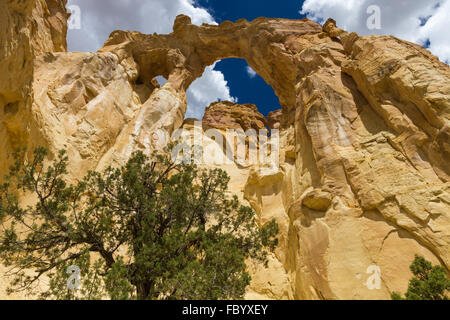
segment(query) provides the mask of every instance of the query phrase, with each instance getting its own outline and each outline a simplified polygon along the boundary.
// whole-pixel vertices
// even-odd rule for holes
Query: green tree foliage
[[[230,197],[227,191],[229,178],[223,170],[203,170],[193,165],[173,162],[168,152],[148,157],[138,151],[122,168],[109,168],[102,172],[90,172],[80,181],[73,185],[66,182],[68,158],[63,150],[54,161],[47,161],[46,149],[37,148],[31,161],[25,161],[24,150],[14,153],[15,162],[0,189],[0,217],[3,229],[0,242],[0,261],[10,268],[11,281],[10,292],[25,291],[35,295],[39,287],[44,289],[41,298],[71,299],[241,299],[250,280],[245,261],[251,259],[267,263],[267,253],[277,245],[278,225],[273,221],[261,227],[256,224],[254,210],[240,204],[236,196]],[[67,285],[73,275],[67,273],[70,266],[79,266],[81,286],[76,290],[70,290]],[[25,207],[19,204],[17,193],[21,192],[36,196],[36,203]]]
[[[428,261],[424,258],[416,254],[413,262],[410,266],[410,269],[415,276],[409,281],[408,289],[403,299],[399,293],[393,292],[391,296],[393,300],[449,300],[446,294],[450,289],[450,281],[447,277],[447,274],[445,268],[441,266],[433,266],[431,262]]]

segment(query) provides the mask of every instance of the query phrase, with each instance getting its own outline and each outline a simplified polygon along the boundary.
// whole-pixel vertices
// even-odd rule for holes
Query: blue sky
[[[197,3],[201,6],[205,8],[211,13],[218,23],[226,20],[235,21],[241,18],[245,18],[249,21],[259,17],[273,17],[295,19],[303,18],[299,13],[304,1],[294,0],[219,0],[198,0]]]
[[[124,30],[134,30],[149,34],[156,33],[163,34],[171,32],[175,17],[179,14],[189,15],[193,23],[199,25],[203,23],[213,24],[228,20],[235,21],[243,17],[250,21],[260,16],[296,19],[307,17],[320,23],[331,17],[336,20],[339,27],[362,35],[375,34],[386,34],[423,45],[445,62],[450,62],[450,38],[447,31],[450,12],[450,0],[300,0],[68,0],[68,8],[76,6],[81,15],[79,28],[71,28],[68,33],[68,46],[70,51],[95,51],[101,48],[111,32],[117,29]],[[272,89],[258,76],[248,69],[245,60],[227,59],[206,68],[204,74],[192,84],[187,92],[188,106],[186,117],[202,118],[206,106],[217,100],[231,100],[242,104],[247,103],[254,103],[265,116],[270,111],[280,108],[279,102]],[[380,16],[380,28],[368,29],[368,10],[374,6],[378,8]]]
[[[252,79],[246,70],[247,65],[246,60],[230,58],[217,63],[215,69],[223,73],[230,89],[230,94],[238,99],[238,103],[242,104],[251,103],[256,105],[259,111],[266,116],[271,111],[281,108],[278,98],[275,94],[273,89],[258,75],[255,75]]]
[[[249,103],[256,104],[260,112],[266,116],[271,111],[281,108],[278,98],[271,87],[258,75],[251,77],[247,71],[246,67],[248,66],[244,59],[232,59],[223,60],[216,65],[215,70],[221,71],[224,75],[230,89],[230,95],[237,98],[240,104]],[[235,21],[241,18],[244,18],[250,21],[260,17],[271,17],[295,19],[300,19],[306,16],[299,14],[303,1],[289,0],[279,1],[261,0],[257,1],[253,0],[227,0],[223,1],[203,0],[199,0],[198,4],[207,9],[212,15],[218,23],[226,20]]]

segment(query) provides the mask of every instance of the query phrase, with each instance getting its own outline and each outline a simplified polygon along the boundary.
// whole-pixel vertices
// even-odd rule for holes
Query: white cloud
[[[448,18],[450,14],[450,0],[400,0],[396,1],[390,0],[306,0],[303,5],[301,13],[318,22],[323,23],[330,17],[336,20],[338,26],[349,31],[354,31],[362,35],[377,34],[391,34],[399,38],[424,45],[429,41],[430,45],[429,50],[443,61],[450,61],[450,38],[446,31],[448,28]],[[367,25],[367,20],[372,15],[367,13],[367,8],[372,5],[377,5],[381,11],[381,28],[370,30]]]
[[[133,30],[149,34],[155,33],[164,34],[172,32],[173,23],[178,14],[184,14],[190,16],[193,24],[199,25],[203,23],[217,24],[212,16],[206,9],[196,6],[195,0],[68,0],[68,6],[77,5],[81,10],[81,29],[68,31],[68,47],[70,51],[97,51],[108,38],[110,33],[115,30]],[[210,103],[219,99],[226,99],[233,100],[223,74],[212,67],[208,67],[201,78],[196,80],[188,90],[188,109],[187,116],[195,116],[201,118],[205,109]]]
[[[213,17],[206,9],[195,6],[195,0],[79,0],[68,0],[68,6],[77,5],[81,10],[81,30],[69,30],[68,37],[69,51],[95,51],[99,49],[108,38],[110,33],[115,30],[135,30],[144,33],[155,33],[163,34],[171,32],[175,18],[178,14],[184,14],[190,16],[193,23],[199,25],[203,23],[216,24]]]
[[[440,59],[448,64],[450,63],[450,44],[449,25],[448,27],[450,12],[450,1],[446,0],[437,11],[427,22],[422,28],[420,28],[422,38],[429,39],[430,43],[429,50],[439,57]]]
[[[250,66],[247,66],[246,69],[246,71],[249,77],[251,78],[255,78],[257,74]]]
[[[238,99],[230,96],[228,84],[221,72],[214,70],[215,64],[207,67],[202,77],[194,81],[187,92],[187,98],[189,102],[188,110],[186,116],[188,118],[194,118],[201,119],[203,116],[205,108],[213,102],[220,100],[228,100],[237,103]]]

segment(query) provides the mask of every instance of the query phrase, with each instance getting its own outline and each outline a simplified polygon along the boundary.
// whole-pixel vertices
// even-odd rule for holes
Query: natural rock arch
[[[242,19],[234,23],[226,21],[217,26],[203,25],[199,27],[192,24],[189,17],[181,15],[176,18],[172,33],[168,35],[146,35],[138,32],[114,31],[99,52],[111,52],[118,56],[120,61],[129,71],[131,81],[150,85],[156,76],[163,76],[169,80],[161,89],[153,94],[145,104],[152,107],[148,110],[151,114],[142,117],[153,120],[147,124],[147,128],[160,125],[152,122],[165,113],[163,128],[170,132],[181,125],[186,109],[186,91],[192,82],[203,74],[206,67],[219,60],[230,58],[242,58],[273,88],[283,107],[285,118],[293,120],[297,97],[296,85],[298,81],[296,53],[315,43],[321,43],[322,28],[317,24],[307,19],[295,21],[291,20],[259,18],[251,22]],[[160,95],[171,97],[172,107],[166,103],[161,114],[155,106],[155,100],[163,99]],[[108,158],[103,162],[110,163],[112,159]]]
[[[100,52],[113,52],[120,57],[132,57],[138,69],[139,77],[145,82],[149,82],[156,76],[161,75],[169,79],[175,89],[186,90],[193,81],[202,75],[204,68],[211,65],[216,61],[228,58],[242,58],[273,88],[285,109],[294,108],[296,101],[295,84],[297,80],[296,66],[293,57],[295,50],[299,52],[314,43],[318,35],[322,33],[322,28],[317,24],[307,19],[295,21],[291,20],[259,18],[251,22],[242,19],[234,23],[226,21],[217,26],[204,25],[200,27],[192,25],[189,17],[181,15],[176,18],[174,26],[174,32],[168,35],[146,35],[136,32],[114,31]]]

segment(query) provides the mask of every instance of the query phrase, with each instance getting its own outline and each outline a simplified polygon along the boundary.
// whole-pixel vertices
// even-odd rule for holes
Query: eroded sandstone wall
[[[27,145],[31,148],[41,145],[48,146],[44,132],[54,130],[47,127],[45,122],[41,122],[41,109],[45,111],[44,106],[35,106],[34,101],[33,85],[40,80],[35,74],[38,57],[47,52],[67,52],[66,36],[68,15],[65,7],[67,0],[1,0],[0,5],[0,151],[0,176],[3,177],[11,163],[11,154],[17,147]],[[0,298],[22,298],[21,295],[6,296],[7,280],[4,276],[5,269],[0,264]]]
[[[34,145],[41,137],[42,128],[36,117],[36,113],[32,111],[33,97],[33,85],[36,57],[46,52],[67,52],[66,36],[68,15],[65,8],[67,0],[2,0],[0,4],[0,131],[1,138],[0,143],[0,174],[4,174],[9,162],[7,155],[18,146],[26,144]]]
[[[232,177],[231,190],[254,207],[261,225],[275,217],[280,226],[280,244],[271,257],[269,267],[249,265],[254,279],[247,298],[298,299],[388,299],[390,290],[404,291],[411,275],[408,268],[416,252],[450,269],[450,128],[450,68],[420,46],[388,36],[363,37],[341,30],[330,19],[323,27],[311,21],[260,18],[253,21],[224,22],[217,26],[193,26],[187,16],[178,16],[170,35],[145,35],[137,32],[114,31],[102,49],[95,53],[65,53],[65,1],[2,1],[0,64],[0,174],[4,175],[12,147],[27,143],[31,147],[43,144],[53,153],[62,148],[69,151],[71,178],[78,178],[88,170],[123,164],[134,150],[140,149],[148,153],[155,148],[158,130],[172,132],[182,126],[186,110],[186,91],[190,84],[203,73],[205,67],[220,59],[235,57],[246,59],[250,66],[273,87],[280,100],[282,110],[268,118],[271,128],[279,127],[281,146],[279,171],[274,172],[257,165],[245,167],[234,164],[222,166]],[[372,265],[380,266],[382,282],[381,290],[371,290],[366,286],[367,268]],[[153,79],[160,74],[169,80],[161,88]]]

